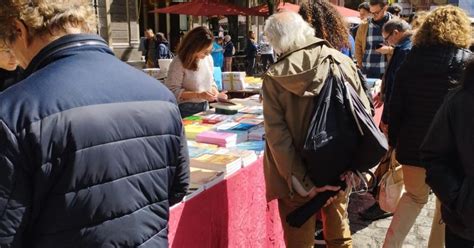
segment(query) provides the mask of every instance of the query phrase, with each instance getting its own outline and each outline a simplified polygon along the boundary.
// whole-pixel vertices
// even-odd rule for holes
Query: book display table
[[[179,203],[171,208],[169,224],[169,236],[170,247],[191,247],[195,248],[226,247],[250,247],[254,248],[265,247],[285,247],[282,228],[278,210],[278,205],[276,201],[266,203],[262,158],[233,174],[229,177],[187,201]]]

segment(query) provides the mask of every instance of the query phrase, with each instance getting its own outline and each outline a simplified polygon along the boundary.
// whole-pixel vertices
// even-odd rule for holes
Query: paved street
[[[358,213],[372,205],[374,201],[370,195],[358,196],[360,195],[351,195],[351,202],[349,208],[350,223],[353,235],[353,246],[356,248],[377,248],[382,247],[386,232],[390,224],[392,217],[372,222],[368,222],[360,219]],[[430,230],[435,207],[435,198],[434,194],[431,194],[428,202],[418,217],[414,226],[407,237],[404,244],[403,248],[423,248],[427,247]]]

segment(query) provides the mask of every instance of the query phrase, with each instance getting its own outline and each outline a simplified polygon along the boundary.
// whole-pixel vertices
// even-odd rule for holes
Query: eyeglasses
[[[393,34],[393,32],[391,32],[387,37],[383,37],[384,41],[388,41],[388,40]]]
[[[383,12],[383,8],[378,11],[374,12],[370,12],[372,15],[377,16],[381,13]]]

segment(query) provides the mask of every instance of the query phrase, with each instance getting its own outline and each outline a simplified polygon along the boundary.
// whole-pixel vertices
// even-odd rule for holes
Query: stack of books
[[[202,122],[208,124],[216,124],[224,121],[228,119],[229,117],[227,115],[217,114],[211,114],[202,117]]]
[[[196,137],[196,141],[199,142],[204,143],[213,144],[217,145],[221,147],[228,147],[235,146],[237,143],[237,134],[233,133],[224,132],[208,131],[207,131],[199,133]]]
[[[209,125],[203,124],[193,123],[195,124],[189,124],[184,126],[185,130],[185,134],[187,139],[191,139],[192,140],[196,139],[196,136],[201,133],[209,130],[213,129],[213,125]]]
[[[242,160],[240,157],[226,154],[205,154],[190,160],[190,167],[205,169],[209,170],[220,171],[224,172],[226,176],[234,173],[239,170],[242,166]]]
[[[190,167],[190,188],[195,188],[204,187],[204,189],[207,189],[213,186],[220,181],[224,180],[224,172],[220,171],[210,170],[199,168]]]
[[[226,90],[230,91],[243,90],[247,87],[247,83],[245,81],[246,72],[224,72],[222,73],[223,83],[223,89]]]
[[[231,155],[233,156],[240,157],[242,161],[242,167],[246,167],[254,162],[258,159],[258,157],[255,151],[249,150],[244,150],[233,148],[229,149],[225,148],[221,148],[217,150],[216,149],[215,154]]]
[[[248,140],[251,141],[260,141],[265,139],[265,131],[263,126],[261,126],[257,128],[250,131],[248,136]]]

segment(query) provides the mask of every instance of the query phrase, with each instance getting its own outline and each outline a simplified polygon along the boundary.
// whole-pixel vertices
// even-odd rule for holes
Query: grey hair
[[[224,37],[224,41],[229,42],[231,40],[231,36],[229,35],[225,35]]]
[[[395,30],[399,31],[400,32],[405,32],[411,30],[411,26],[404,20],[400,18],[394,18],[386,23],[383,27],[383,31],[386,33],[391,33]]]
[[[299,14],[291,12],[280,12],[269,17],[265,23],[264,32],[266,37],[268,41],[273,47],[277,53],[284,53],[294,49],[300,48],[307,43],[308,39],[315,37],[315,31]]]

